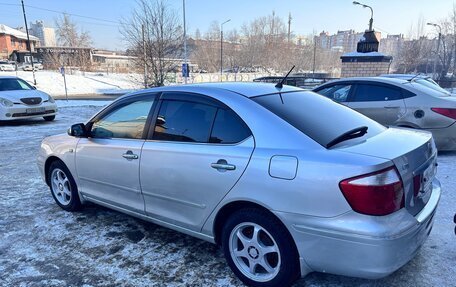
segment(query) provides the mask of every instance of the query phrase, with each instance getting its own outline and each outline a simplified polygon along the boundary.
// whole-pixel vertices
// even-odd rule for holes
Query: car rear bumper
[[[432,132],[437,148],[440,151],[447,151],[456,150],[456,123],[454,123],[448,127],[444,128],[434,129],[424,129],[426,130]]]
[[[301,258],[301,273],[303,277],[311,271],[325,272],[340,275],[373,279],[384,277],[394,272],[412,259],[425,241],[432,229],[435,211],[440,199],[441,190],[439,180],[434,180],[431,197],[425,207],[416,216],[412,216],[406,209],[402,209],[390,215],[378,217],[358,214],[352,211],[334,218],[319,218],[279,212],[274,212],[288,227],[296,243]]]
[[[45,102],[39,105],[28,106],[21,104],[16,104],[11,107],[0,107],[0,121],[7,121],[14,120],[31,118],[47,116],[51,116],[56,114],[58,110],[57,105],[54,103]],[[36,109],[34,111],[30,109]]]

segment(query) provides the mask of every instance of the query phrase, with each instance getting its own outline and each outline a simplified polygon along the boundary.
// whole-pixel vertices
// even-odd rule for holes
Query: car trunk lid
[[[389,128],[383,132],[360,143],[347,146],[341,146],[338,150],[340,151],[359,154],[387,159],[393,162],[403,181],[405,201],[405,208],[414,216],[419,213],[426,204],[430,197],[432,188],[432,182],[435,176],[436,168],[437,151],[431,133],[409,129],[395,128]]]

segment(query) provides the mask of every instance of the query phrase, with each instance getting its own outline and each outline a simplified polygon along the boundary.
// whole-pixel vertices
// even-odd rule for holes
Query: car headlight
[[[53,103],[55,103],[55,101],[49,94],[48,96],[48,102]]]
[[[0,98],[0,105],[7,107],[11,107],[13,106],[13,102],[9,100],[2,98]]]

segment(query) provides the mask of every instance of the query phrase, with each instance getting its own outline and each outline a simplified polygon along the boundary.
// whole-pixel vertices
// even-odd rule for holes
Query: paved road
[[[83,106],[79,107],[62,107],[55,122],[29,121],[0,124],[0,286],[202,286],[243,286],[226,265],[221,250],[209,243],[94,205],[89,205],[81,212],[69,213],[62,210],[54,203],[47,186],[42,182],[35,164],[35,158],[40,141],[45,136],[65,132],[71,123],[82,122],[101,107]],[[443,186],[443,195],[432,234],[418,254],[411,262],[392,275],[381,280],[372,281],[317,273],[312,274],[297,282],[297,286],[456,286],[456,238],[453,233],[452,217],[456,209],[456,153],[447,153],[440,156],[439,176]]]

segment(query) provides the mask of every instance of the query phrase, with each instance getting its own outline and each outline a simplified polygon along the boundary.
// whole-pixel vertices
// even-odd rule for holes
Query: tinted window
[[[346,132],[358,127],[367,126],[368,130],[367,134],[358,139],[362,140],[376,135],[385,129],[382,125],[340,104],[338,104],[326,98],[311,92],[294,92],[290,93],[282,93],[283,104],[280,98],[279,94],[266,95],[253,98],[253,100],[260,104],[323,146],[325,146],[334,139]]]
[[[146,100],[140,100],[122,106],[110,112],[93,123],[91,131],[91,136],[94,138],[123,138],[138,139],[142,138],[143,133],[146,121],[153,103],[154,99],[148,99]]]
[[[356,90],[353,101],[359,102],[372,101],[389,101],[402,99],[400,90],[395,88],[391,88],[384,86],[364,84],[358,84]]]
[[[153,139],[158,140],[172,141],[189,142],[208,142],[210,132],[217,109],[216,107],[199,103],[173,100],[164,100],[161,105],[154,131]]]
[[[8,78],[4,79],[0,79],[0,91],[22,90],[31,90],[32,88],[31,86],[24,81],[19,79],[11,79]]]
[[[211,135],[210,140],[211,143],[220,143],[225,144],[236,143],[240,142],[250,136],[250,131],[244,123],[232,110],[218,109]]]
[[[352,85],[348,84],[338,84],[340,85],[336,85],[324,88],[318,91],[318,93],[338,102],[346,102],[350,91],[352,87]]]

